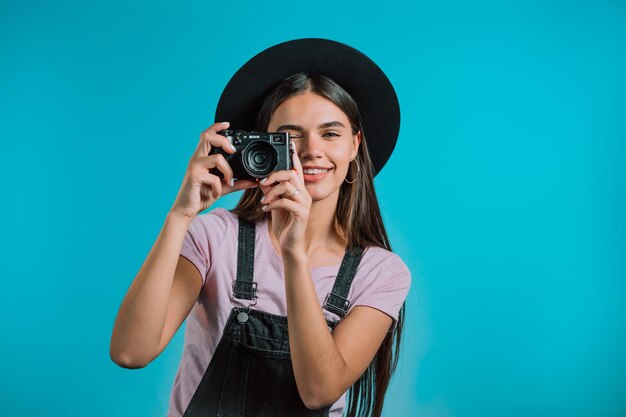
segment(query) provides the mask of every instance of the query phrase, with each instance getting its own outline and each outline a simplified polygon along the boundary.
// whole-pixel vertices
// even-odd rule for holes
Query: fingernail
[[[221,124],[228,124],[230,123],[226,121],[222,121],[224,122],[221,122]]]
[[[233,187],[234,187],[234,179],[231,178],[230,182],[230,186]]]
[[[235,152],[237,151],[236,147],[234,145],[230,144],[230,148]]]
[[[263,178],[260,182],[260,184],[264,184],[266,182],[267,178],[266,176],[265,178]]]
[[[260,202],[263,203],[266,197],[265,195],[261,198]]]
[[[262,208],[263,211],[266,211],[268,206],[269,205],[263,205]]]

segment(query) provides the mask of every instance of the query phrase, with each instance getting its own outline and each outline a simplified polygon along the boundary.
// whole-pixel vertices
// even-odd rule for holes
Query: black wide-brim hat
[[[215,121],[229,121],[231,129],[246,130],[250,131],[255,130],[256,118],[265,97],[286,78],[296,73],[321,74],[331,78],[350,94],[357,104],[362,120],[364,134],[374,168],[374,176],[381,170],[389,158],[397,141],[400,124],[400,110],[397,96],[391,83],[383,71],[367,56],[355,48],[332,40],[317,38],[304,38],[285,42],[271,47],[259,53],[242,66],[229,81],[221,95],[216,110]]]

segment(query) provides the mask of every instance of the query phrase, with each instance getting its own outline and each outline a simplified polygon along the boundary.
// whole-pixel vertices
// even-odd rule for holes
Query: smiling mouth
[[[330,170],[328,169],[304,169],[303,172],[304,174],[309,175],[316,175],[328,172]]]

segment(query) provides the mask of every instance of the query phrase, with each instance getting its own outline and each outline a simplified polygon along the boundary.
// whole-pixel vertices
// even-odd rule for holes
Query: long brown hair
[[[353,136],[360,132],[362,137],[355,163],[350,164],[348,176],[353,183],[343,182],[339,191],[335,220],[335,226],[338,234],[346,240],[348,247],[359,246],[365,248],[369,246],[376,246],[392,251],[380,212],[373,182],[373,166],[368,152],[360,115],[357,105],[350,95],[333,80],[323,75],[299,73],[286,78],[264,101],[258,114],[256,130],[264,132],[268,128],[271,116],[280,104],[290,97],[310,91],[330,100],[344,112],[350,121]],[[400,351],[401,336],[404,322],[405,308],[404,303],[400,309],[397,324],[394,330],[386,335],[374,358],[366,370],[350,389],[347,405],[347,417],[380,417],[386,392],[392,375],[396,368]],[[248,221],[258,222],[268,219],[271,213],[262,211],[260,202],[263,192],[256,187],[245,191],[237,205],[232,211]]]

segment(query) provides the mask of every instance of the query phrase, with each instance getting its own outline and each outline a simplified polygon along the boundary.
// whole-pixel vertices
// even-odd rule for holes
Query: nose
[[[322,139],[317,133],[313,133],[305,136],[298,144],[297,148],[299,157],[301,161],[314,160],[322,158],[323,154],[322,149]]]

